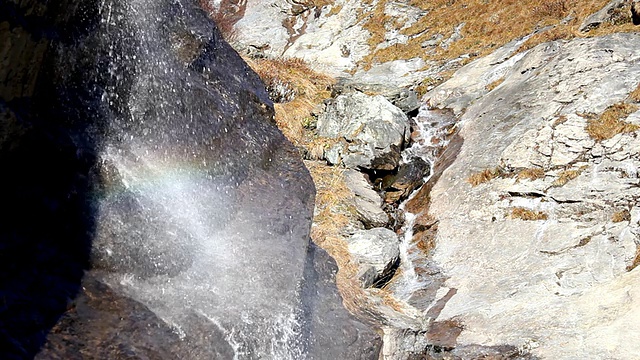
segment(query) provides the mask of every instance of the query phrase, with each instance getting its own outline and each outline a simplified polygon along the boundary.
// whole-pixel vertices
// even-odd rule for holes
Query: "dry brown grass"
[[[616,223],[625,221],[629,221],[631,220],[631,216],[629,211],[625,209],[614,213],[612,217],[612,222]]]
[[[492,169],[486,169],[482,171],[473,174],[467,178],[467,182],[469,182],[474,187],[478,185],[489,181],[496,178],[504,175],[504,171],[499,167]]]
[[[357,276],[358,266],[352,261],[343,232],[344,228],[351,222],[354,211],[350,207],[350,200],[354,195],[346,186],[343,173],[344,169],[337,167],[330,167],[316,161],[305,161],[305,164],[310,171],[316,187],[316,206],[314,220],[311,232],[311,239],[328,253],[337,263],[339,270],[336,276],[336,283],[342,297],[344,305],[350,312],[361,315],[362,309],[369,307],[368,302],[368,297],[360,285]]]
[[[485,88],[487,91],[491,91],[495,89],[497,87],[504,82],[505,78],[501,78],[497,80],[490,83],[485,86]]]
[[[586,168],[586,166],[584,166],[578,169],[565,170],[559,173],[558,177],[552,184],[552,186],[558,187],[563,186],[571,180],[572,180],[578,177]]]
[[[362,61],[366,64],[379,63],[397,59],[405,59],[420,57],[426,60],[442,61],[458,57],[464,54],[475,54],[483,56],[512,40],[523,37],[545,26],[555,26],[559,29],[548,34],[538,36],[538,40],[578,36],[576,30],[584,19],[607,4],[610,0],[536,0],[527,2],[512,0],[493,1],[479,0],[458,1],[452,0],[412,0],[410,4],[428,11],[428,20],[424,19],[401,31],[412,39],[406,44],[401,44],[373,52]],[[385,33],[384,24],[394,20],[385,17],[379,4],[365,26],[372,34],[370,41],[372,48],[378,45]],[[456,27],[464,21],[465,25],[461,31],[462,39],[454,42],[446,49],[435,47],[432,52],[427,52],[421,47],[422,43],[441,33],[445,39],[449,38]],[[608,33],[618,31],[619,27],[614,26],[603,31]],[[560,22],[568,16],[574,17],[565,24]],[[531,45],[536,41],[532,40]]]
[[[521,207],[516,207],[511,210],[510,218],[515,219],[519,219],[527,221],[544,220],[548,219],[548,215],[541,211],[536,211],[528,209]]]
[[[600,141],[612,138],[614,136],[621,133],[627,133],[636,131],[640,129],[640,126],[627,123],[623,121],[630,114],[638,110],[638,106],[626,103],[618,103],[609,107],[598,117],[593,117],[589,119],[586,129],[587,133],[594,139]]]
[[[313,178],[316,188],[316,212],[314,220],[315,235],[323,235],[316,238],[321,246],[322,238],[327,236],[336,237],[340,237],[341,231],[350,222],[350,217],[353,213],[349,200],[354,196],[346,185],[343,173],[344,169],[337,167],[331,167],[319,162],[307,161],[305,163]]]
[[[571,39],[577,37],[581,35],[574,28],[567,26],[557,26],[545,31],[536,34],[532,36],[523,43],[517,51],[520,52],[528,50],[542,43],[560,40],[566,40]]]
[[[236,35],[235,26],[236,23],[243,18],[246,10],[246,2],[242,2],[236,3],[229,0],[222,0],[219,4],[217,9],[213,6],[213,2],[209,0],[200,0],[199,3],[201,7],[216,24],[216,25],[223,36],[227,41],[231,42]]]
[[[332,78],[314,71],[301,59],[291,58],[293,59],[244,59],[261,78],[268,89],[280,88],[285,90],[294,100],[289,101],[286,95],[274,101],[284,101],[275,104],[276,120],[277,125],[289,140],[297,146],[303,146],[309,140],[305,140],[305,128],[312,116],[312,110],[325,99],[331,96],[330,90],[334,82]]]
[[[639,264],[640,266],[640,244],[637,244],[636,247],[636,253],[634,259],[631,264],[626,267],[626,271],[630,271],[637,267]]]
[[[553,127],[555,129],[557,126],[562,124],[566,122],[568,119],[566,115],[559,115],[555,120],[552,125],[552,129]]]
[[[520,180],[535,180],[539,179],[544,178],[545,174],[544,170],[540,168],[528,168],[521,170],[517,175],[517,179]]]
[[[638,84],[638,86],[629,94],[629,98],[634,101],[636,102],[640,102],[640,84]]]

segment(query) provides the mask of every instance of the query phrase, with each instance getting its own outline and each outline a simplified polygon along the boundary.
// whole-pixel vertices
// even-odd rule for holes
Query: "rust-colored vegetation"
[[[600,141],[609,139],[620,133],[628,133],[636,131],[640,129],[640,126],[628,123],[624,121],[630,114],[638,110],[638,106],[626,103],[618,103],[609,107],[599,116],[591,116],[588,120],[586,131],[593,139]]]
[[[485,88],[487,91],[491,91],[498,87],[498,86],[504,82],[504,78],[500,78],[500,79],[494,81],[486,85]]]
[[[626,221],[630,221],[631,220],[631,216],[629,211],[625,209],[614,213],[611,220],[615,223]]]
[[[563,186],[571,180],[572,180],[578,177],[586,168],[587,167],[582,167],[578,169],[576,169],[564,170],[558,174],[558,178],[552,183],[553,186],[558,187]]]
[[[629,98],[633,101],[636,102],[640,102],[640,84],[638,84],[638,86],[629,94]]]
[[[591,36],[592,32],[585,34],[578,33],[577,29],[585,18],[603,7],[610,0],[536,0],[527,2],[512,0],[495,1],[477,0],[413,0],[409,3],[428,12],[428,22],[425,18],[400,32],[410,38],[406,44],[399,44],[383,49],[375,50],[362,61],[366,65],[398,59],[422,58],[426,60],[445,61],[467,54],[482,56],[511,41],[533,33],[537,29],[549,28],[534,36],[525,43],[523,49],[530,48],[542,42],[579,36]],[[385,25],[395,27],[394,19],[384,14],[382,0],[372,12],[365,16],[369,16],[365,28],[372,34],[368,42],[374,50],[384,37],[386,31]],[[422,48],[423,43],[440,35],[445,39],[450,38],[456,27],[463,23],[461,34],[462,38],[450,44],[446,49],[440,46]],[[621,31],[636,31],[629,27],[630,15],[625,20],[599,28],[597,34],[609,33]]]
[[[539,179],[544,178],[545,174],[544,170],[540,168],[527,168],[518,172],[517,177],[518,180],[535,180]]]
[[[314,71],[301,59],[291,58],[289,59],[245,59],[252,68],[262,79],[270,93],[275,103],[276,121],[277,125],[289,140],[297,146],[302,147],[312,142],[313,138],[305,129],[309,128],[313,122],[313,109],[331,96],[331,87],[334,82],[332,78]]]
[[[637,244],[636,247],[636,251],[635,256],[631,264],[630,264],[626,267],[626,271],[630,271],[634,269],[639,265],[640,265],[640,244]]]
[[[510,217],[513,219],[519,219],[527,221],[544,220],[548,220],[548,215],[541,211],[536,211],[528,209],[521,207],[516,207],[511,210]]]
[[[221,0],[217,8],[213,4],[212,0],[200,0],[199,2],[201,7],[216,24],[216,25],[223,36],[227,41],[231,42],[236,34],[234,26],[239,20],[243,18],[246,10],[246,1],[240,1],[236,3],[234,0]]]
[[[503,176],[505,173],[502,168],[498,167],[492,169],[486,169],[482,171],[473,174],[467,178],[467,182],[469,182],[474,187],[478,185],[489,181],[496,178]]]

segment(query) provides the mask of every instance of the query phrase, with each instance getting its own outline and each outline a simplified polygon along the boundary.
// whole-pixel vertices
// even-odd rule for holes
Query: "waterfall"
[[[448,144],[448,136],[456,121],[455,117],[446,111],[431,110],[424,105],[420,108],[415,120],[417,129],[414,133],[413,144],[402,152],[402,163],[407,163],[416,158],[420,158],[430,164],[430,171],[424,180],[425,184],[434,173],[434,164],[438,156]],[[398,281],[398,285],[394,287],[394,292],[399,299],[407,301],[417,290],[424,288],[426,282],[415,270],[421,266],[417,263],[425,256],[412,242],[414,233],[413,229],[418,214],[414,214],[406,210],[406,204],[420,191],[419,187],[398,207],[404,214],[405,221],[401,231],[403,235],[399,244],[400,252],[400,268],[402,276]]]

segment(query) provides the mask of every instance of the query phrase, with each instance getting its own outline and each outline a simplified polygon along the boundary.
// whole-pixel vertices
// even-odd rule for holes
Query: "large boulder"
[[[32,358],[45,342],[41,358],[101,357],[210,359],[215,358],[320,358],[318,347],[312,344],[318,336],[343,358],[373,358],[376,334],[348,315],[326,282],[333,280],[310,263],[323,260],[309,252],[309,236],[314,196],[314,185],[297,152],[273,124],[273,107],[259,78],[238,56],[194,1],[59,1],[3,2],[0,6],[0,35],[5,46],[0,54],[0,115],[0,157],[3,203],[8,211],[0,232],[0,272],[3,307],[0,311],[0,358]],[[321,281],[322,298],[312,291],[301,291],[311,281]],[[333,331],[342,324],[350,327],[350,341]],[[336,323],[328,324],[316,320],[334,314]]]
[[[353,260],[358,265],[358,277],[361,283],[362,287],[382,286],[393,275],[398,264],[400,254],[398,245],[399,241],[398,236],[391,230],[384,228],[372,228],[374,229],[356,231],[352,236],[347,239],[348,249]]]
[[[359,220],[368,228],[377,227],[385,227],[389,222],[389,215],[382,209],[383,201],[379,194],[374,189],[367,179],[365,174],[355,170],[348,170],[344,172],[346,186],[355,194],[354,205],[357,212]]]
[[[352,92],[338,96],[327,105],[326,110],[318,117],[317,128],[318,134],[324,137],[343,140],[328,150],[330,156],[324,155],[333,163],[341,163],[350,168],[360,168],[376,170],[392,170],[398,166],[400,159],[400,152],[409,140],[410,126],[406,115],[382,96],[369,96],[359,92]]]

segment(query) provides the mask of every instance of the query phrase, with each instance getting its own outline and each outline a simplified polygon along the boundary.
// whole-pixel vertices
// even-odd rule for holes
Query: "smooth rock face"
[[[131,357],[141,358],[228,359],[284,359],[317,358],[317,342],[334,346],[334,352],[345,358],[370,358],[378,338],[369,328],[350,317],[328,285],[328,275],[309,262],[319,261],[308,251],[314,186],[296,151],[273,124],[273,108],[262,83],[221,36],[194,1],[115,1],[1,3],[1,22],[0,35],[11,38],[0,61],[18,72],[0,71],[0,114],[0,163],[7,174],[2,177],[4,205],[11,210],[1,231],[1,260],[3,308],[0,312],[0,358],[32,358],[47,339],[41,358],[98,358]],[[317,280],[322,297],[302,288]],[[348,326],[351,342],[334,329]],[[317,321],[330,313],[335,323]]]
[[[586,132],[587,120],[583,114],[600,114],[610,105],[626,100],[629,93],[637,87],[640,74],[640,52],[636,45],[640,37],[634,34],[616,34],[603,37],[541,44],[504,69],[504,82],[489,93],[480,93],[479,86],[510,59],[494,66],[481,59],[468,65],[427,96],[434,107],[451,107],[462,112],[460,133],[464,141],[456,158],[434,185],[430,195],[429,214],[438,221],[436,240],[432,258],[447,278],[442,293],[455,289],[455,293],[441,309],[436,321],[458,320],[464,328],[457,339],[458,346],[484,345],[510,345],[543,359],[603,358],[634,359],[640,351],[635,337],[640,331],[640,272],[632,268],[639,242],[640,222],[638,175],[640,141],[637,132],[616,135],[607,140],[595,141]],[[498,167],[512,173],[472,187],[466,179],[475,172]],[[540,220],[524,220],[511,215],[514,208],[524,208],[545,214]],[[535,180],[514,177],[521,169],[542,169],[545,175]],[[632,114],[628,122],[635,122],[638,114]],[[567,170],[574,171],[572,178],[566,178]],[[458,85],[468,83],[468,90]]]
[[[378,280],[390,275],[399,258],[398,237],[393,231],[385,228],[372,228],[374,229],[356,231],[351,237],[347,239],[349,251],[359,267],[358,274],[363,287],[367,287],[374,286]]]
[[[325,112],[319,116],[317,124],[318,135],[326,137],[344,139],[348,144],[338,143],[332,151],[337,152],[342,163],[349,168],[360,168],[392,170],[398,165],[400,158],[400,151],[408,140],[410,132],[409,122],[406,115],[382,96],[368,96],[359,92],[353,92],[340,95],[327,105]]]

